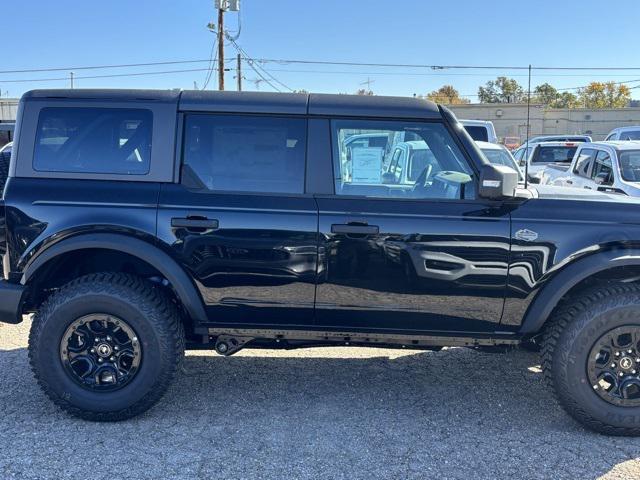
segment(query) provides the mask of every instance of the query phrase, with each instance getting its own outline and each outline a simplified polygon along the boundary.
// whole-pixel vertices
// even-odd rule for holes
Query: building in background
[[[595,140],[602,140],[614,128],[627,125],[640,125],[640,107],[632,107],[612,109],[550,109],[538,104],[532,104],[530,110],[530,137],[538,135],[569,134],[581,134],[590,135]],[[526,139],[527,123],[527,104],[504,104],[492,103],[483,104],[450,105],[449,108],[460,118],[469,119],[488,120],[492,121],[495,127],[497,136],[501,141],[506,137],[519,137],[522,142]]]
[[[19,99],[13,98],[0,98],[0,147],[13,140],[14,129]]]

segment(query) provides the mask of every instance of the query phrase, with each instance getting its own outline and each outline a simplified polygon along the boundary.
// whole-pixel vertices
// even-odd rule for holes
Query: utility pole
[[[529,64],[528,71],[528,78],[527,101],[527,116],[526,135],[525,152],[525,156],[524,160],[525,162],[524,181],[524,185],[526,189],[528,185],[528,164],[529,166],[528,157],[529,142],[530,128],[530,114],[531,92],[531,73],[532,69],[531,64]]]
[[[224,14],[224,7],[223,2],[220,2],[220,5],[218,9],[218,76],[219,90],[222,91],[224,90],[224,22],[223,18]]]
[[[242,91],[242,81],[241,60],[241,56],[239,52],[237,55],[237,65],[236,69],[237,81],[237,89],[238,91]]]
[[[74,89],[74,72],[70,72],[70,88],[73,89]]]
[[[224,83],[225,81],[224,77],[225,71],[224,65],[225,61],[224,52],[224,42],[226,34],[224,28],[224,13],[229,12],[240,12],[240,0],[214,0],[214,8],[218,10],[217,34],[218,50],[218,87],[221,92],[225,89]],[[240,33],[240,19],[239,24],[238,31],[234,37],[229,36],[229,39],[233,42],[237,39]],[[209,28],[211,28],[212,24],[209,24]]]

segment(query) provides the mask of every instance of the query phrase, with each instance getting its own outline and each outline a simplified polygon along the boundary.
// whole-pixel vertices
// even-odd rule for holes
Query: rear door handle
[[[379,226],[373,225],[365,225],[343,224],[332,224],[331,228],[331,232],[336,234],[340,234],[369,235],[374,235],[379,233]]]
[[[217,229],[219,226],[219,222],[217,219],[197,218],[185,217],[187,218],[171,218],[171,227],[184,228],[188,230],[204,230]]]
[[[573,181],[571,180],[566,180],[566,183],[569,184],[573,184]]]
[[[584,186],[585,189],[592,189],[592,187],[588,186]]]

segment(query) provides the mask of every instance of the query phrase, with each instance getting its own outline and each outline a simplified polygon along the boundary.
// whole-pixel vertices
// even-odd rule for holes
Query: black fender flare
[[[640,249],[622,249],[618,249],[594,253],[576,260],[561,269],[557,274],[545,281],[527,310],[520,330],[521,334],[533,334],[539,332],[563,296],[579,283],[591,276],[610,269],[626,266],[640,266]]]
[[[205,323],[207,319],[203,301],[192,280],[173,258],[156,246],[146,241],[131,236],[106,233],[92,233],[90,234],[82,234],[62,240],[47,248],[34,258],[25,268],[20,283],[25,286],[41,267],[54,258],[65,253],[85,249],[102,249],[113,250],[126,253],[148,263],[156,269],[169,281],[190,317],[196,322]]]

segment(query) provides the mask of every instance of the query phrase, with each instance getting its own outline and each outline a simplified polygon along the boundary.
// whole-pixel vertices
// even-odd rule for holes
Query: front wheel
[[[100,273],[81,277],[71,282],[49,297],[34,317],[29,339],[29,353],[31,366],[37,380],[44,391],[57,405],[75,416],[96,421],[113,421],[126,419],[142,413],[156,403],[166,390],[175,374],[177,366],[184,353],[184,336],[182,324],[175,306],[158,287],[135,276],[117,273]]]
[[[640,286],[633,284],[606,284],[587,291],[570,301],[557,312],[546,331],[542,349],[543,368],[547,379],[553,388],[561,404],[574,418],[587,427],[601,433],[616,435],[640,435]]]

